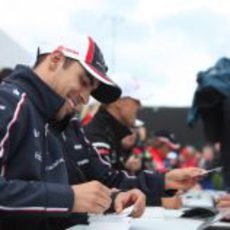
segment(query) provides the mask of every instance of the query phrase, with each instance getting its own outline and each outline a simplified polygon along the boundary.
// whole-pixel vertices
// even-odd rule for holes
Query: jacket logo
[[[80,161],[77,161],[78,166],[82,166],[89,163],[89,159],[84,159]]]
[[[74,145],[74,149],[77,150],[78,150],[82,149],[82,145]]]
[[[2,105],[0,105],[0,110],[5,110],[6,108],[6,106]]]
[[[66,140],[66,136],[64,132],[62,132],[62,137],[65,142]]]
[[[15,96],[20,96],[20,93],[18,89],[14,89],[13,92],[13,94],[17,95]]]
[[[50,165],[45,167],[45,170],[48,171],[54,170],[54,169],[65,161],[63,160],[65,159],[61,158],[57,160]]]
[[[42,156],[41,152],[37,151],[36,151],[34,156],[36,160],[40,161],[41,163],[42,159]]]
[[[49,131],[49,124],[47,122],[45,125],[45,136],[47,136]]]
[[[36,137],[37,139],[40,135],[40,132],[38,130],[34,129],[33,131],[35,139]]]

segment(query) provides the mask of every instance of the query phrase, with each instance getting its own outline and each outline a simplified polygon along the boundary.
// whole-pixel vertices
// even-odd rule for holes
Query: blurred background
[[[116,76],[128,76],[134,80],[136,89],[142,97],[143,108],[138,115],[144,121],[149,133],[157,129],[161,128],[173,131],[180,142],[185,145],[190,144],[200,148],[205,142],[200,124],[192,131],[187,126],[186,121],[187,111],[192,101],[193,93],[196,87],[196,75],[198,71],[203,70],[214,64],[218,58],[229,55],[230,27],[230,1],[226,0],[163,0],[159,1],[153,0],[83,0],[58,0],[54,1],[48,0],[22,0],[18,1],[10,0],[6,1],[0,0],[0,67],[13,67],[18,63],[32,64],[33,62],[38,44],[47,41],[67,38],[73,40],[79,34],[85,33],[89,34],[97,41],[103,52],[109,68],[109,74]]]

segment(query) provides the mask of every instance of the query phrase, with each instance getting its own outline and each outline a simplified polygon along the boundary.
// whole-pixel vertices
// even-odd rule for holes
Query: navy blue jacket
[[[1,215],[0,224],[0,229],[60,229],[62,219],[65,227],[71,211],[74,197],[70,186],[64,154],[64,150],[63,145],[64,141],[61,134],[62,130],[56,127],[52,122],[54,115],[64,103],[64,99],[58,95],[45,84],[33,73],[31,69],[23,66],[18,66],[13,74],[6,79],[0,87],[0,168],[1,172],[0,183],[0,211]]]
[[[110,163],[114,169],[123,170],[125,169],[124,164],[125,164],[124,160],[125,156],[124,150],[122,147],[122,139],[126,136],[132,134],[129,128],[120,122],[116,119],[108,112],[101,106],[98,111],[92,119],[84,128],[88,138],[89,138],[93,145],[98,151],[103,158]]]

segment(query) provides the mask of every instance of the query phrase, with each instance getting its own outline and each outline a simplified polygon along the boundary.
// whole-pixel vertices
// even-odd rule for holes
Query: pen
[[[209,170],[205,170],[207,171],[203,173],[204,175],[215,172],[221,172],[222,171],[222,167],[216,167],[214,168]]]

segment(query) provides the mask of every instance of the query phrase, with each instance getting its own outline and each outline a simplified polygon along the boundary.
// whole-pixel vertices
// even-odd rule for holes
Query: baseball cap
[[[75,60],[79,62],[82,66],[89,74],[101,82],[100,86],[92,92],[92,96],[97,100],[103,103],[110,103],[116,100],[120,97],[121,93],[120,87],[107,76],[107,72],[108,68],[105,63],[103,55],[99,47],[91,37],[87,36],[82,36],[77,38],[72,44],[63,43],[63,42],[54,44],[56,43],[48,44],[46,43],[39,45],[38,49],[37,56],[51,53],[55,51],[61,51],[65,56]]]
[[[167,130],[158,130],[156,131],[155,131],[154,135],[157,140],[163,143],[164,143],[168,146],[173,150],[176,150],[180,148],[180,144],[175,140],[175,136],[174,133]]]

